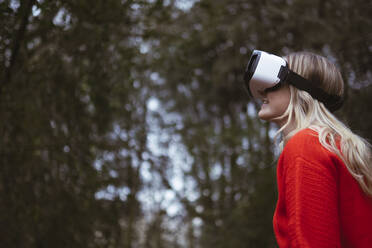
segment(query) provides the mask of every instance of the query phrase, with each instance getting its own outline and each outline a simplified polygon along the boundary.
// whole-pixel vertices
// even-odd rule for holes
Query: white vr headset
[[[258,50],[254,50],[246,68],[244,78],[246,88],[251,96],[254,98],[262,98],[262,93],[272,91],[279,88],[284,83],[288,83],[299,89],[307,92],[314,98],[324,103],[327,108],[331,111],[335,111],[341,107],[343,101],[341,97],[334,95],[330,95],[320,88],[313,82],[306,79],[289,69],[286,61],[281,57]]]

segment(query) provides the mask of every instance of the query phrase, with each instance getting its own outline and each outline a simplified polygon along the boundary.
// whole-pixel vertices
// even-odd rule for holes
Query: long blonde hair
[[[300,130],[307,128],[311,128],[318,132],[319,140],[322,145],[327,149],[336,154],[342,159],[351,175],[356,179],[362,189],[367,195],[372,196],[372,166],[371,145],[363,138],[355,134],[332,114],[323,103],[313,98],[306,92],[289,85],[291,94],[290,102],[286,112],[280,118],[287,118],[286,124],[279,129],[277,134],[279,134],[290,125],[292,131],[285,136],[283,140],[287,140]],[[307,79],[317,84],[321,88],[330,94],[342,96],[344,91],[344,83],[341,74],[334,64],[324,57],[307,52],[291,53],[284,57],[288,63],[290,69]],[[340,147],[336,146],[339,140]]]

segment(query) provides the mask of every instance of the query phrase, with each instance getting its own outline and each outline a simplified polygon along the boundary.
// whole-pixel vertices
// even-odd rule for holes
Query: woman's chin
[[[268,121],[272,118],[272,116],[264,110],[260,110],[258,113],[258,117],[263,120]]]
[[[287,119],[288,118],[279,118],[279,116],[276,116],[269,112],[263,111],[262,110],[258,112],[258,117],[262,120],[271,122],[277,124],[278,126],[282,126],[286,123]]]

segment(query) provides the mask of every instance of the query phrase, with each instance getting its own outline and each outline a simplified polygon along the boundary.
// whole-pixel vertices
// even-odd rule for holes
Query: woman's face
[[[278,89],[274,91],[264,92],[262,92],[262,95],[263,103],[258,113],[259,118],[264,120],[276,122],[279,126],[282,126],[285,122],[287,120],[273,120],[273,119],[282,115],[286,110],[289,104],[290,100],[290,90],[288,84],[284,84]]]

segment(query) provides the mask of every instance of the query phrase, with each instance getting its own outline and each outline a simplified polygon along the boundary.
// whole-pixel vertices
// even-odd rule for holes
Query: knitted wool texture
[[[273,221],[275,235],[280,248],[293,247],[310,248],[335,247],[372,248],[372,198],[364,194],[356,180],[351,175],[342,161],[333,153],[325,149],[319,142],[317,133],[310,129],[304,129],[293,136],[285,146],[278,162],[277,175],[278,199]]]

